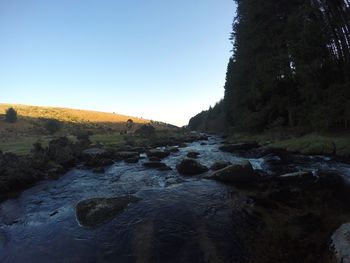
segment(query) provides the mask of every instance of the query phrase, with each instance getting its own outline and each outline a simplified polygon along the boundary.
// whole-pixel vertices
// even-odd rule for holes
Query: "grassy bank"
[[[282,132],[267,132],[259,134],[246,134],[240,133],[229,136],[228,141],[234,143],[248,141],[257,141],[259,144],[268,148],[281,149],[291,152],[296,152],[304,154],[336,155],[340,157],[350,157],[350,134],[329,134],[313,133],[301,135],[297,135],[292,133]]]

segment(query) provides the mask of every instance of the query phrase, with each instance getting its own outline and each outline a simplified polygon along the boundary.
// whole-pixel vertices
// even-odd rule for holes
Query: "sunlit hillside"
[[[0,135],[2,141],[25,136],[47,135],[45,128],[45,122],[50,119],[59,120],[62,124],[62,128],[59,133],[66,134],[71,134],[78,129],[86,129],[90,130],[95,134],[115,132],[118,132],[126,130],[126,122],[130,119],[134,121],[134,129],[143,124],[151,123],[155,127],[158,129],[165,129],[174,128],[174,126],[163,123],[140,118],[113,113],[83,110],[63,108],[53,107],[47,107],[33,106],[14,104],[0,104]],[[4,119],[4,114],[9,107],[13,107],[17,111],[18,119],[15,123],[7,123]]]
[[[121,123],[125,122],[129,119],[131,119],[136,123],[149,123],[149,120],[128,116],[119,114],[103,112],[83,110],[65,108],[53,107],[48,107],[32,106],[16,104],[0,104],[0,114],[4,114],[6,110],[10,107],[15,108],[19,116],[23,117],[36,118],[43,118],[56,119],[64,122],[81,123],[87,122],[104,123]]]

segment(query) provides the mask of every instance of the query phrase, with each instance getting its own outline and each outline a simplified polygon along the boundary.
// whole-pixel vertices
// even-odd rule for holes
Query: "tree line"
[[[350,0],[266,0],[262,1],[254,0],[235,0],[237,7],[237,14],[234,20],[231,38],[233,45],[233,54],[228,63],[223,104],[226,127],[232,127],[238,130],[259,131],[275,126],[296,127],[307,127],[314,130],[348,128],[350,123]]]

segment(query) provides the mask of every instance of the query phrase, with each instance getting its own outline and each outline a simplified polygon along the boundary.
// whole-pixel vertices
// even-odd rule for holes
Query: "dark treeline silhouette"
[[[227,127],[232,127],[237,130],[258,131],[277,126],[294,127],[305,127],[315,130],[341,128],[349,128],[350,118],[350,0],[267,0],[263,1],[251,0],[235,0],[237,7],[237,15],[234,20],[232,36],[233,44],[233,55],[230,59],[228,64],[225,87],[224,106]],[[202,119],[208,118],[202,113]]]
[[[214,107],[210,107],[207,111],[203,111],[190,119],[189,123],[189,127],[194,130],[205,131],[210,131],[214,132],[223,131],[225,128],[225,116],[223,100],[219,101]]]

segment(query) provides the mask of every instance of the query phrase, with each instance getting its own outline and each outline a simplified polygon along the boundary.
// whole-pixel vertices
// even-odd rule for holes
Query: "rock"
[[[278,179],[279,181],[294,182],[301,181],[307,179],[312,179],[314,178],[311,172],[307,171],[299,171],[301,172],[297,172],[280,175],[280,176],[275,179]]]
[[[82,152],[83,156],[88,156],[92,158],[101,157],[105,155],[106,155],[107,151],[105,149],[99,148],[89,148],[91,149],[87,149]]]
[[[177,147],[167,147],[166,150],[167,151],[172,153],[179,152],[179,148]]]
[[[135,158],[139,158],[139,154],[138,152],[130,151],[121,151],[116,153],[115,152],[115,156],[119,159],[125,160],[126,159]]]
[[[208,144],[203,142],[199,145],[204,146]]]
[[[232,164],[229,162],[217,161],[219,162],[215,162],[210,168],[210,170],[216,171],[224,168]]]
[[[90,167],[91,168],[95,167],[98,168],[112,165],[113,163],[114,165],[114,161],[110,159],[106,158],[93,158],[86,160],[84,163],[86,167]]]
[[[144,164],[142,165],[148,168],[152,168],[162,170],[170,170],[172,169],[165,164],[165,163],[155,161],[152,161],[148,162],[142,163]]]
[[[208,168],[197,161],[193,159],[189,158],[186,158],[180,162],[176,167],[179,173],[183,175],[194,175],[201,174],[208,171]]]
[[[205,178],[209,179],[213,179],[221,181],[228,183],[250,183],[255,182],[257,178],[257,174],[254,170],[250,162],[246,160],[245,160],[238,163],[228,166],[227,167],[220,170],[214,172],[210,175]]]
[[[155,149],[151,150],[150,149],[147,153],[148,157],[156,157],[162,159],[169,156],[170,154],[170,152],[168,151],[163,151]]]
[[[105,223],[110,220],[125,209],[126,209],[129,204],[137,202],[141,199],[133,196],[122,196],[124,197],[108,198],[95,198],[82,201],[77,204],[76,209],[76,215],[79,222],[82,226],[89,227],[95,227],[101,224]]]
[[[192,158],[196,158],[201,154],[197,152],[192,152],[194,151],[190,152],[187,154],[187,157]]]
[[[137,157],[130,157],[132,158],[128,158],[124,160],[126,163],[135,163],[139,162],[139,158]]]
[[[98,168],[94,168],[93,171],[95,173],[101,174],[105,173],[105,169],[102,167],[96,167]]]
[[[339,263],[350,263],[350,223],[345,223],[347,224],[344,224],[334,232],[331,238],[333,250],[334,250],[336,257]]]
[[[149,157],[149,160],[152,162],[159,162],[162,160],[159,158],[154,156],[150,156],[152,157]]]
[[[188,145],[185,143],[180,143],[178,147],[181,148],[186,148]]]
[[[57,179],[59,175],[64,173],[66,170],[63,166],[53,162],[48,162],[47,165],[47,177],[51,179]]]
[[[230,144],[220,146],[219,148],[220,150],[225,152],[229,152],[244,151],[254,149],[259,147],[259,144],[255,142],[248,142],[244,143]]]

